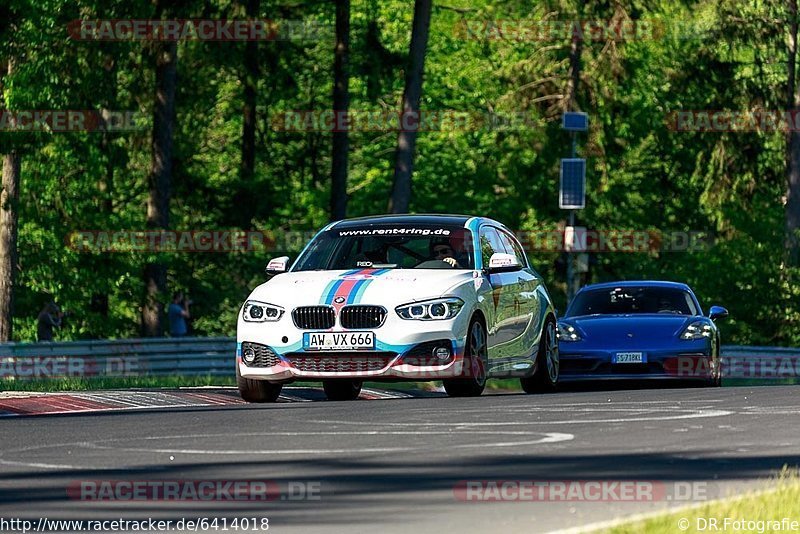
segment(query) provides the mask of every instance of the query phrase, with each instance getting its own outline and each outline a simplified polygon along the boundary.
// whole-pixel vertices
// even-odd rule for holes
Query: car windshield
[[[299,258],[293,271],[325,270],[342,270],[358,268],[419,269],[474,269],[471,231],[456,226],[384,225],[370,225],[362,228],[331,229],[318,235]]]
[[[603,314],[663,314],[698,315],[698,310],[691,296],[687,291],[675,288],[661,287],[633,286],[635,287],[618,287],[610,289],[601,289],[585,291],[576,296],[569,308],[567,315],[572,316]]]

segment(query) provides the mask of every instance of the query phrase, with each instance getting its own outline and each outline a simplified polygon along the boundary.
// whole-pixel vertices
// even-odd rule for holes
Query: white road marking
[[[452,446],[455,448],[473,448],[496,447],[508,447],[526,445],[531,445],[547,443],[554,443],[566,441],[570,441],[574,439],[574,435],[566,433],[549,433],[546,437],[538,440],[523,442],[504,442],[484,444],[465,444]]]
[[[461,427],[476,426],[494,427],[498,426],[531,425],[556,425],[579,424],[608,423],[619,423],[649,421],[658,421],[679,420],[726,416],[734,414],[735,412],[724,410],[698,410],[693,413],[647,417],[614,418],[602,419],[585,419],[546,421],[485,422],[436,423],[414,422],[410,423],[390,422],[379,423],[355,421],[328,421],[312,420],[307,422],[323,424],[367,425],[372,426],[380,425],[405,427],[414,426],[457,426]]]
[[[312,402],[312,399],[309,399],[296,396],[292,395],[288,395],[284,393],[280,393],[279,399],[289,402]]]
[[[86,469],[85,467],[73,465],[59,464],[53,464],[29,462],[25,462],[6,460],[0,459],[0,464],[4,465],[24,467],[30,467],[44,469]]]
[[[434,447],[386,447],[327,449],[282,449],[274,450],[186,449],[131,447],[120,447],[116,445],[101,445],[101,443],[112,443],[131,440],[111,439],[98,442],[76,442],[54,445],[43,445],[6,451],[4,454],[54,448],[81,447],[87,449],[139,452],[165,454],[208,455],[276,455],[301,454],[382,453],[407,452],[429,450]],[[575,435],[566,433],[551,433],[516,431],[465,431],[456,434],[543,436],[538,439],[514,442],[483,443],[455,445],[455,448],[476,448],[507,447],[553,443],[573,440]],[[454,435],[454,432],[442,431],[424,432],[382,431],[334,432],[324,431],[322,432],[272,432],[237,434],[213,434],[186,436],[148,437],[137,439],[180,439],[204,437],[219,437],[232,438],[238,436],[261,436],[280,435],[291,436],[314,435],[405,435],[413,434],[420,435]],[[98,469],[94,466],[83,466],[26,462],[0,459],[0,464],[48,469]]]
[[[382,399],[395,399],[412,398],[416,398],[415,396],[408,393],[402,391],[392,390],[383,390],[367,388],[363,388],[362,392],[380,397]]]
[[[253,454],[262,455],[287,454],[328,454],[348,452],[360,453],[365,452],[395,452],[427,450],[433,447],[350,448],[346,449],[307,449],[249,450],[187,449],[129,447],[121,447],[114,445],[100,445],[91,441],[79,444],[87,448],[121,450],[135,452],[149,452],[178,454],[243,455]],[[568,441],[573,440],[575,435],[566,433],[544,433],[530,432],[524,433],[516,432],[511,435],[545,435],[535,440],[512,442],[464,444],[452,446],[456,448],[475,448],[508,447],[520,445],[530,445]],[[431,432],[400,432],[366,431],[364,432],[313,432],[299,433],[291,432],[263,433],[257,435],[285,435],[289,436],[304,435],[450,435],[454,432],[435,431]],[[462,431],[459,435],[480,434],[508,434],[508,432]],[[227,437],[236,437],[235,433]]]

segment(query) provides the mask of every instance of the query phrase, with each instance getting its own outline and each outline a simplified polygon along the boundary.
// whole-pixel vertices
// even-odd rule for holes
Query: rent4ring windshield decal
[[[339,237],[354,236],[394,235],[417,235],[422,236],[435,235],[448,236],[451,234],[451,230],[443,228],[371,228],[368,229],[340,230],[338,233]]]

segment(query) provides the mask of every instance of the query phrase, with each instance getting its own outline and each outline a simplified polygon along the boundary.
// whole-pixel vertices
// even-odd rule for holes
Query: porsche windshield
[[[568,316],[577,316],[601,314],[666,314],[695,315],[699,313],[693,300],[689,293],[681,289],[665,287],[619,287],[611,289],[600,289],[583,292],[576,296],[568,311]]]
[[[293,271],[326,270],[343,270],[361,268],[473,269],[472,233],[462,227],[450,226],[419,226],[374,225],[362,228],[331,229],[317,236],[300,257]]]

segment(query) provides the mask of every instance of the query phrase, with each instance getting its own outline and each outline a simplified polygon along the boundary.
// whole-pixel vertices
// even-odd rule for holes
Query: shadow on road
[[[425,458],[332,458],[280,459],[143,466],[135,469],[32,470],[0,475],[0,511],[5,515],[24,516],[23,510],[37,516],[46,511],[49,517],[89,518],[154,516],[177,519],[190,515],[223,516],[230,517],[257,514],[285,524],[314,526],[364,522],[377,524],[388,519],[384,511],[399,506],[452,505],[456,500],[453,490],[457,483],[467,480],[563,480],[593,481],[642,480],[659,482],[755,479],[769,477],[784,465],[800,465],[800,456],[782,457],[767,455],[735,458],[716,455],[713,448],[693,452],[691,459],[677,453],[637,453],[568,455],[498,454],[453,458],[449,461],[430,462]],[[86,480],[270,480],[282,487],[292,481],[320,481],[321,493],[319,500],[299,502],[168,502],[164,501],[84,502],[67,497],[67,487]],[[430,501],[419,503],[427,495]]]

